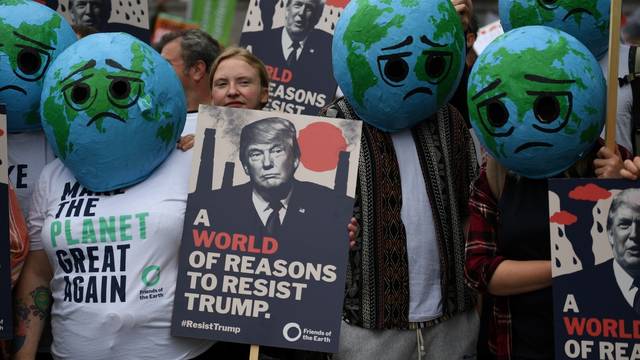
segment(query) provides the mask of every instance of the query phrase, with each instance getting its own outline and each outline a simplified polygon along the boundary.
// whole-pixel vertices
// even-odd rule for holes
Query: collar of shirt
[[[616,281],[624,296],[626,301],[633,307],[635,294],[637,293],[638,287],[633,284],[634,280],[618,263],[614,258],[613,261],[613,267]]]
[[[293,41],[290,37],[286,29],[286,27],[283,27],[282,32],[281,40],[284,57],[286,60],[293,49],[292,47]],[[304,47],[306,41],[306,37],[303,41],[299,41],[300,47],[298,48],[296,56],[296,60],[299,59],[301,53]]]
[[[260,219],[262,224],[266,226],[267,220],[269,216],[273,211],[269,205],[269,202],[262,198],[254,189],[252,192],[252,201]],[[280,200],[282,207],[279,211],[280,222],[283,223],[284,219],[288,206],[291,196],[291,190],[286,198]]]

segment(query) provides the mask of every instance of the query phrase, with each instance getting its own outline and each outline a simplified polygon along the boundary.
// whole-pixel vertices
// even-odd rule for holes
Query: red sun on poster
[[[340,152],[346,150],[347,144],[341,130],[337,127],[329,123],[323,122],[317,122],[309,125],[299,132],[298,140],[301,153],[301,162],[307,169],[318,172],[328,171],[336,168],[338,161]]]

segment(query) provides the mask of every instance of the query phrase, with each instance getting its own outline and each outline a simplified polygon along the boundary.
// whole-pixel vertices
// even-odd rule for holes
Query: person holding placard
[[[607,177],[616,174],[617,165],[600,158],[598,136],[604,122],[605,100],[605,82],[597,60],[586,47],[571,35],[549,27],[527,26],[507,32],[490,44],[480,56],[470,76],[468,99],[473,128],[489,154],[480,176],[473,185],[469,208],[470,213],[466,247],[465,274],[469,285],[483,294],[481,332],[488,335],[487,346],[495,359],[521,359],[525,358],[552,359],[554,354],[553,319],[547,178],[561,177]],[[521,66],[522,56],[538,60],[525,67]],[[624,148],[618,150],[626,157]],[[561,64],[557,69],[550,64]]]
[[[28,221],[32,248],[16,291],[16,310],[21,337],[15,359],[32,359],[46,318],[51,315],[53,338],[52,353],[55,358],[86,359],[139,358],[193,359],[201,355],[212,345],[211,341],[180,338],[170,335],[170,317],[175,289],[178,264],[177,256],[186,205],[191,153],[173,149],[185,123],[186,105],[179,81],[169,63],[150,47],[129,35],[121,33],[107,34],[93,34],[78,41],[57,58],[45,76],[41,107],[44,131],[58,158],[45,167],[35,189]]]

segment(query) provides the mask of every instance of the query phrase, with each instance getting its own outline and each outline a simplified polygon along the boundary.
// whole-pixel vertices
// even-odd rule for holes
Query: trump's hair
[[[637,195],[640,199],[640,189],[634,189],[626,189],[622,191],[615,195],[611,203],[608,214],[607,219],[607,231],[611,231],[613,224],[614,219],[617,213],[618,208],[623,204],[627,204],[631,205],[635,207],[640,207],[640,204],[635,203],[627,199],[627,197],[633,195]]]
[[[295,126],[291,121],[277,117],[269,117],[249,124],[242,128],[240,136],[240,160],[244,167],[248,159],[248,149],[251,144],[266,144],[280,142],[287,145],[294,155],[297,160],[300,156],[300,150],[297,138],[297,134]]]

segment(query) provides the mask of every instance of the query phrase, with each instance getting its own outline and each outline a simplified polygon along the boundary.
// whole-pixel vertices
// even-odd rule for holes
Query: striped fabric
[[[344,308],[344,319],[351,324],[370,329],[413,329],[435,325],[471,308],[475,302],[475,293],[464,284],[464,252],[463,223],[467,209],[470,183],[477,173],[477,165],[472,141],[462,118],[456,109],[446,104],[437,114],[411,129],[414,138],[432,209],[441,257],[441,278],[443,294],[443,315],[437,319],[420,323],[409,322],[409,276],[405,230],[400,217],[400,211],[402,204],[399,167],[390,135],[365,123],[363,128],[359,169],[354,215],[360,224],[356,247],[351,251]],[[344,98],[340,98],[323,110],[325,116],[359,120],[358,116]]]

